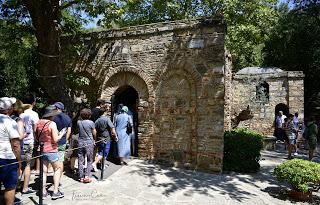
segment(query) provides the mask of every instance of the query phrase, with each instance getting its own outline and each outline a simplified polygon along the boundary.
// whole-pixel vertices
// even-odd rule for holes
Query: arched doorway
[[[133,119],[134,129],[134,140],[131,141],[131,155],[134,156],[138,156],[138,111],[137,106],[139,102],[139,95],[136,89],[131,86],[127,85],[122,85],[124,86],[119,87],[114,93],[111,98],[112,109],[111,116],[113,120],[114,113],[115,114],[120,111],[119,110],[119,104],[123,104],[123,105],[128,107],[129,109],[129,114],[132,115]]]
[[[282,103],[278,104],[275,106],[275,117],[278,115],[279,111],[282,111],[285,116],[288,116],[289,112],[289,110],[288,106]]]
[[[274,124],[274,136],[278,136],[277,135],[276,120],[277,116],[279,113],[279,111],[282,111],[285,116],[288,116],[289,112],[289,110],[288,106],[282,103],[280,103],[276,105],[275,108]]]

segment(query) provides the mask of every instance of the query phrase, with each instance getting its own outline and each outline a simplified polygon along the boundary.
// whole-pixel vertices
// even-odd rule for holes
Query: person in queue
[[[123,106],[121,110],[120,114],[116,115],[115,120],[115,124],[116,130],[118,137],[118,155],[120,160],[120,164],[123,165],[127,165],[127,163],[124,159],[129,157],[131,153],[130,146],[130,134],[127,129],[129,124],[132,128],[133,127],[133,123],[130,116],[127,114],[129,109],[128,108],[127,106]]]
[[[59,190],[59,186],[61,175],[61,168],[59,160],[58,145],[58,141],[63,137],[58,135],[58,131],[56,123],[53,120],[57,113],[54,106],[51,105],[45,108],[44,114],[37,124],[36,131],[36,146],[38,151],[40,151],[40,144],[44,142],[43,153],[43,184],[45,185],[47,181],[47,177],[48,165],[51,164],[54,172],[53,177],[53,182],[54,187],[53,192],[51,197],[53,200],[58,199],[64,197],[64,193]],[[43,186],[43,192],[43,196],[45,197],[49,196],[45,186]]]
[[[93,164],[93,167],[94,171],[97,171],[97,163],[99,163],[103,158],[107,156],[110,149],[111,139],[111,135],[117,143],[118,139],[116,133],[115,128],[109,117],[106,115],[104,115],[104,110],[100,110],[100,117],[96,120],[95,125],[97,133],[97,140],[101,142],[97,143],[98,151],[97,156]],[[104,152],[104,157],[103,154],[103,149],[105,149]]]
[[[60,162],[61,171],[60,182],[63,175],[64,168],[64,164],[63,164],[65,157],[66,145],[69,140],[71,133],[72,121],[70,117],[66,114],[63,112],[64,108],[64,104],[61,102],[57,102],[52,105],[55,107],[56,114],[53,119],[54,122],[56,123],[59,134],[59,135],[61,138],[58,142],[59,164]]]
[[[90,177],[90,173],[92,169],[93,157],[95,141],[96,141],[96,131],[94,122],[90,119],[92,114],[90,109],[86,108],[85,108],[80,111],[80,118],[77,123],[79,131],[78,144],[79,147],[78,152],[78,161],[79,177],[79,181],[83,183],[88,183],[92,182],[91,178]],[[84,167],[85,158],[87,158],[87,166],[85,170]]]
[[[0,181],[4,186],[4,199],[6,205],[14,205],[16,187],[18,182],[19,175],[21,175],[21,164],[20,141],[20,136],[18,130],[18,126],[15,120],[14,120],[9,117],[13,111],[13,105],[16,101],[16,98],[2,97],[0,100]]]

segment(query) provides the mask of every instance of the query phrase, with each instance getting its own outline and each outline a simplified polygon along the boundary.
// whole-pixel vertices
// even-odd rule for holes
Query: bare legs
[[[311,149],[310,147],[309,152],[309,160],[311,161],[313,158],[315,149]]]
[[[54,170],[53,180],[54,182],[54,191],[52,192],[56,193],[58,192],[58,188],[60,180],[61,175],[61,171],[60,162],[56,161],[56,162],[51,163]],[[46,193],[46,188],[47,174],[49,162],[48,161],[44,161],[44,165],[43,182],[43,193]]]
[[[30,168],[30,164],[27,164],[27,165],[24,170],[24,175],[23,190],[21,191],[26,192],[28,191],[28,187],[31,173]]]
[[[291,159],[292,157],[292,152],[294,149],[294,145],[292,144],[288,144],[288,159]]]
[[[15,194],[15,188],[11,188],[13,189],[6,189],[4,193],[5,204],[8,205],[12,205],[14,204]]]
[[[98,154],[96,158],[95,159],[95,160],[92,165],[95,171],[97,171],[96,168],[97,170],[97,165],[101,160],[103,157]]]

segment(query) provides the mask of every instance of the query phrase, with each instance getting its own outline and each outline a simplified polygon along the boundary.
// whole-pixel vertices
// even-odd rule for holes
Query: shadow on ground
[[[262,193],[266,193],[275,198],[282,200],[289,200],[287,193],[282,190],[288,190],[288,185],[281,183],[279,183],[273,174],[273,170],[275,166],[286,160],[286,150],[281,150],[277,151],[264,151],[260,161],[261,167],[259,172],[255,174],[228,173],[218,174],[210,174],[197,171],[186,170],[160,165],[156,165],[151,162],[145,162],[135,165],[137,169],[130,172],[133,173],[150,178],[150,187],[158,187],[163,189],[162,194],[168,196],[180,191],[185,191],[183,194],[191,196],[196,193],[213,197],[213,193],[217,193],[224,196],[227,196],[235,201],[240,202],[256,197]],[[157,179],[159,175],[165,176],[169,179],[164,182]],[[317,195],[314,199],[315,203],[320,204]]]

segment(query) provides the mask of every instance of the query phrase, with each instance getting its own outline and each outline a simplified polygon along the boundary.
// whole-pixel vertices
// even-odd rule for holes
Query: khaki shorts
[[[33,153],[34,146],[31,144],[25,144],[23,145],[24,159],[22,159],[26,161],[26,166],[30,166]]]

